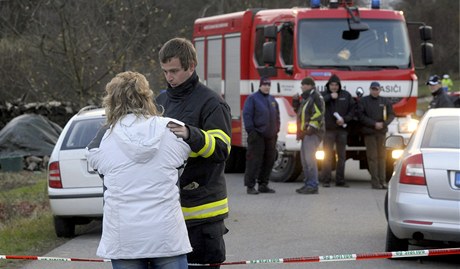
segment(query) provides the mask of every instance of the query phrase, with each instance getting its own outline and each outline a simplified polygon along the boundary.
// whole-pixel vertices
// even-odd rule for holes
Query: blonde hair
[[[103,99],[103,105],[105,108],[107,119],[107,126],[113,125],[124,116],[131,113],[139,117],[145,117],[161,115],[156,106],[153,100],[153,91],[150,89],[149,84],[145,77],[141,74],[136,72],[128,71],[117,74],[106,86],[106,94]]]

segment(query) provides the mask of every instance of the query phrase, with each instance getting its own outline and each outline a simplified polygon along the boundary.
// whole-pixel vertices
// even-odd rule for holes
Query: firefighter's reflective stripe
[[[229,209],[228,208],[228,199],[226,198],[224,199],[210,203],[194,207],[182,207],[182,211],[184,215],[185,220],[198,219],[204,219],[209,218],[228,213]]]
[[[216,143],[215,139],[218,138],[228,145],[227,146],[228,152],[230,152],[231,145],[230,138],[226,133],[221,130],[217,129],[213,130],[210,130],[206,132],[207,131],[200,130],[203,132],[205,139],[205,143],[203,147],[197,152],[191,152],[188,157],[196,157],[201,156],[205,158],[207,158],[211,156],[214,152],[215,151]]]
[[[224,142],[227,146],[228,154],[230,153],[231,147],[231,140],[229,136],[223,131],[219,129],[216,129],[212,130],[206,131],[213,136],[213,137],[218,138]]]

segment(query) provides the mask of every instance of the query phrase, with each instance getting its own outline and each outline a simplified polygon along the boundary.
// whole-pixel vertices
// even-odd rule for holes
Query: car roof
[[[426,116],[434,117],[439,116],[460,116],[460,109],[458,108],[436,108],[434,109],[430,109],[426,112]]]
[[[88,106],[81,109],[80,110],[76,115],[76,117],[81,118],[86,118],[101,117],[105,116],[105,110],[106,109],[93,106]]]

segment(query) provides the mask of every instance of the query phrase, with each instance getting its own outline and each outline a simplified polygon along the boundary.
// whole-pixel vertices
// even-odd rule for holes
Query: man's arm
[[[345,122],[348,122],[352,120],[354,116],[355,110],[355,102],[350,93],[348,96],[348,108],[346,115],[343,116]]]
[[[387,126],[394,120],[395,116],[395,114],[393,110],[393,106],[389,100],[390,99],[386,99],[387,103],[386,102],[387,110],[387,119],[384,123],[386,127]]]
[[[359,120],[361,123],[363,125],[367,127],[374,128],[375,126],[376,121],[367,115],[365,107],[366,99],[362,98],[359,103],[358,106],[357,112]]]
[[[206,115],[203,115],[203,128],[198,128],[190,125],[186,125],[189,131],[189,138],[183,141],[189,144],[192,150],[190,157],[198,157],[209,158],[217,162],[221,162],[226,160],[230,152],[231,146],[231,118],[230,109],[226,103],[219,102],[219,104],[209,109]]]
[[[90,142],[87,147],[88,150],[95,148],[99,148],[99,146],[103,137],[105,133],[109,128],[108,126],[104,125],[102,126],[101,126],[96,134],[96,135]]]
[[[253,96],[249,96],[246,100],[243,109],[243,115],[244,127],[248,134],[254,130],[255,129],[254,124],[254,120],[253,122],[254,116],[254,107]]]

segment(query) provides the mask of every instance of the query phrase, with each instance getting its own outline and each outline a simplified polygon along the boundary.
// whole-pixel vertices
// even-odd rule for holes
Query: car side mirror
[[[399,135],[392,135],[388,137],[387,137],[385,141],[385,146],[386,148],[395,149],[403,149],[405,146],[403,137]]]

